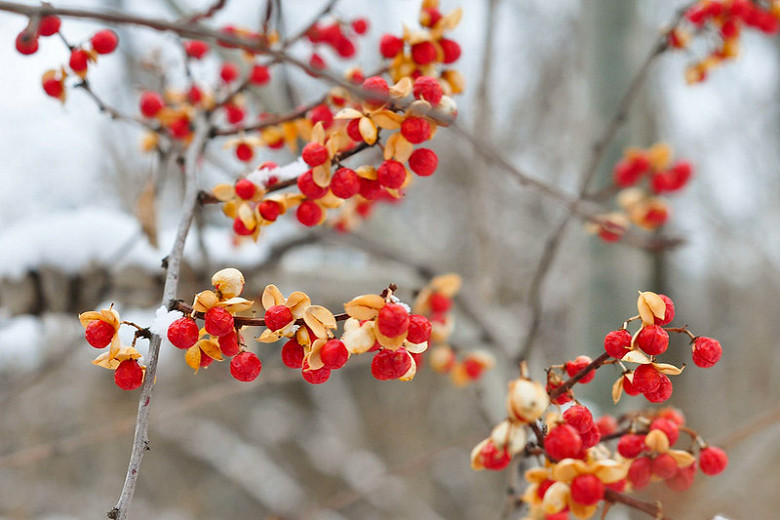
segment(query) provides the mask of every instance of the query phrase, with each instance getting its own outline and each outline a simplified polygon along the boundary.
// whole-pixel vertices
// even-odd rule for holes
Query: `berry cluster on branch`
[[[476,469],[504,470],[515,457],[538,457],[541,466],[525,472],[528,485],[521,497],[529,509],[527,519],[544,520],[586,519],[592,517],[603,502],[605,513],[611,503],[619,501],[636,508],[637,501],[626,494],[644,487],[654,481],[662,481],[674,491],[683,491],[692,485],[697,466],[707,475],[719,474],[726,467],[728,457],[721,449],[707,445],[699,434],[687,426],[681,413],[670,408],[641,410],[627,414],[618,419],[608,415],[595,420],[590,410],[576,399],[574,386],[592,381],[598,368],[612,364],[634,363],[639,366],[633,372],[625,368],[613,388],[613,397],[616,403],[623,389],[634,395],[641,392],[651,402],[665,402],[672,394],[672,384],[667,376],[681,373],[682,369],[655,360],[668,349],[670,332],[683,333],[691,338],[694,363],[707,368],[719,360],[722,350],[715,339],[695,336],[687,327],[667,327],[675,316],[675,306],[668,296],[642,291],[637,301],[638,315],[627,319],[621,328],[606,335],[604,346],[605,352],[593,361],[586,355],[548,369],[546,386],[527,378],[525,364],[521,366],[521,377],[509,383],[507,398],[507,419],[495,426],[488,437],[474,447],[471,454],[472,467]],[[674,448],[682,431],[689,436],[692,445],[686,449]],[[627,329],[629,323],[641,319],[642,326],[632,335]],[[561,413],[560,405],[575,401]],[[556,411],[548,411],[550,404],[556,405]],[[653,510],[662,516],[659,506]],[[617,441],[614,449],[608,443]]]

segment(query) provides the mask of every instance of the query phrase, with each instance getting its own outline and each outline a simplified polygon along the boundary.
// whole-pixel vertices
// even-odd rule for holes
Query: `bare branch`
[[[147,436],[151,398],[154,386],[161,338],[155,334],[150,342],[145,376],[141,391],[131,454],[125,481],[121,494],[114,508],[106,514],[110,519],[125,520],[134,494],[141,462],[148,441]],[[197,162],[208,134],[208,124],[204,121],[199,119],[196,123],[195,136],[187,154],[186,163],[186,189],[180,223],[171,252],[167,258],[167,271],[162,300],[165,304],[175,298],[179,278],[184,246],[191,224],[197,202]]]
[[[685,12],[690,7],[690,3],[677,11],[670,25],[670,29],[664,32],[658,37],[620,101],[617,110],[593,145],[590,159],[584,170],[579,184],[578,195],[580,199],[584,199],[594,180],[599,166],[618,131],[626,122],[629,111],[646,80],[652,66],[668,47],[668,33],[679,24]],[[574,211],[569,211],[556,227],[546,242],[536,270],[532,279],[527,300],[531,306],[531,321],[516,359],[517,363],[527,359],[531,352],[540,327],[543,309],[543,286],[565,235],[566,230],[574,215]]]

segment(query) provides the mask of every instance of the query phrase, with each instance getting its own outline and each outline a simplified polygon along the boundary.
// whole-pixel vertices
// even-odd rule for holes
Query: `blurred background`
[[[740,58],[716,69],[703,85],[686,85],[684,68],[707,48],[664,54],[651,70],[623,128],[608,149],[594,186],[605,187],[624,147],[670,142],[676,155],[695,164],[695,178],[682,193],[671,196],[672,216],[664,233],[685,239],[681,247],[656,253],[599,241],[576,218],[565,231],[538,298],[527,297],[546,244],[566,214],[564,206],[518,184],[451,131],[440,130],[432,144],[441,159],[436,175],[416,183],[400,205],[384,205],[352,235],[304,229],[289,218],[271,227],[258,243],[233,243],[229,223],[214,206],[201,211],[189,239],[179,297],[186,300],[207,286],[212,272],[229,265],[244,270],[248,298],[257,298],[265,284],[276,283],[285,294],[299,289],[333,310],[355,295],[379,291],[392,281],[406,302],[434,274],[457,272],[465,279],[452,342],[463,350],[488,349],[496,355],[496,367],[471,386],[459,387],[425,367],[410,384],[372,379],[367,360],[357,359],[322,386],[310,386],[281,364],[276,346],[249,344],[265,363],[260,379],[249,384],[233,381],[223,363],[193,375],[177,349],[163,348],[152,411],[151,452],[144,458],[132,518],[497,519],[505,506],[506,474],[471,471],[468,452],[503,417],[506,382],[518,375],[509,357],[521,351],[537,305],[542,311],[529,362],[532,377],[543,379],[545,367],[582,355],[599,356],[604,335],[635,313],[636,290],[663,292],[675,300],[678,323],[722,342],[724,359],[709,371],[692,365],[684,340],[674,337],[668,361],[691,365],[676,379],[670,404],[685,410],[689,425],[729,452],[730,466],[719,478],[698,475],[693,488],[682,495],[652,485],[639,496],[664,502],[665,513],[674,519],[775,518],[777,506],[780,362],[774,328],[780,309],[780,198],[780,47],[777,39],[745,30]],[[109,373],[89,364],[95,353],[86,343],[76,314],[115,303],[123,318],[148,326],[160,301],[163,275],[160,265],[172,242],[183,187],[178,176],[166,178],[156,204],[157,245],[151,244],[137,220],[139,198],[157,160],[139,151],[140,130],[102,115],[82,91],[71,92],[64,107],[44,95],[38,84],[43,71],[67,62],[66,49],[52,37],[30,58],[16,53],[11,40],[26,24],[20,16],[0,13],[0,68],[5,71],[0,104],[0,407],[0,518],[70,519],[103,517],[116,501],[126,470],[139,393],[118,390]],[[574,194],[591,149],[659,34],[681,3],[673,1],[442,0],[443,12],[462,4],[464,19],[453,35],[464,51],[458,66],[467,80],[467,91],[457,99],[460,125],[491,143],[516,165]],[[120,51],[90,71],[92,86],[108,103],[134,113],[140,91],[157,87],[161,70],[173,85],[185,81],[175,36],[119,27]],[[345,19],[366,16],[372,26],[355,59],[367,72],[381,66],[376,49],[380,35],[417,23],[418,0],[376,2],[341,0],[333,13]],[[277,67],[272,85],[256,94],[267,110],[280,113],[321,96],[327,87],[294,69],[286,72],[295,91],[287,92]],[[186,0],[70,1],[69,6],[98,7],[172,19],[210,4]],[[601,413],[619,413],[648,404],[643,398],[626,398],[615,409],[608,390],[619,372],[607,366],[577,395]],[[245,170],[216,140],[207,149],[200,186],[235,180]],[[325,0],[282,1],[283,32],[294,33],[309,22]],[[260,18],[264,3],[234,0],[214,18],[215,26]],[[86,38],[101,25],[65,19],[62,30],[73,42]],[[213,57],[194,71],[202,78],[215,77],[220,62]],[[260,158],[285,163],[295,158],[287,152],[263,152]],[[340,72],[352,65],[324,51],[327,62]],[[608,518],[643,518],[617,505]],[[292,51],[308,59],[309,47],[299,43]]]

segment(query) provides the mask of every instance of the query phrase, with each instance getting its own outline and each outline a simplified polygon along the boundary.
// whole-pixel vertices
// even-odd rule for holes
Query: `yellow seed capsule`
[[[531,422],[536,420],[542,415],[549,405],[549,397],[545,389],[541,384],[525,379],[517,379],[509,383],[509,391],[507,399],[507,408],[510,419],[521,422]]]

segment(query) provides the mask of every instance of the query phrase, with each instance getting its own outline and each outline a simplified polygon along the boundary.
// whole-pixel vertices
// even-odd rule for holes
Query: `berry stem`
[[[696,335],[691,331],[687,327],[687,325],[680,327],[664,327],[664,330],[668,332],[679,333],[683,333],[689,336],[689,337],[693,342],[696,338]]]
[[[657,520],[672,520],[668,517],[663,515],[662,509],[659,505],[639,500],[609,488],[605,488],[604,499],[606,502],[617,503],[621,503],[639,511],[643,512],[651,516]]]
[[[610,360],[610,356],[608,353],[604,352],[597,358],[590,363],[581,370],[567,380],[561,385],[555,388],[549,392],[550,399],[553,400],[568,391],[580,380],[593,370],[597,369],[601,366],[608,363]]]

